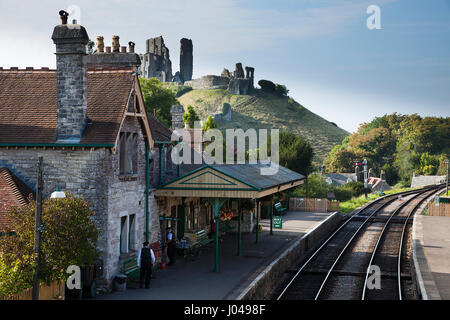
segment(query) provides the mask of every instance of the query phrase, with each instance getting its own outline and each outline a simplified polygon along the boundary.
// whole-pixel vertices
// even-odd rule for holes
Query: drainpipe
[[[146,141],[145,144],[146,163],[146,167],[145,171],[146,177],[145,198],[145,222],[146,220],[145,226],[146,224],[145,231],[145,241],[149,242],[149,183],[149,148],[148,141]]]
[[[159,149],[160,149],[160,164],[159,181],[160,186],[163,182],[162,180],[163,172],[163,153],[165,146],[165,144],[162,144]]]

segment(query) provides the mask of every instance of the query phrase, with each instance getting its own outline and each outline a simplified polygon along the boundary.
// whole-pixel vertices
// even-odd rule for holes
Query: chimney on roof
[[[134,53],[135,47],[135,43],[131,41],[127,44],[129,44],[129,51],[130,53]]]
[[[183,115],[185,111],[182,105],[173,105],[170,111],[172,119],[172,129],[174,130],[179,129],[183,129]]]
[[[86,48],[89,38],[84,27],[76,24],[67,24],[68,13],[62,10],[59,12],[62,24],[55,26],[52,36],[52,39],[56,46],[57,86],[57,142],[79,142],[81,138],[86,122],[87,106],[87,76],[86,63],[84,57],[86,54]]]
[[[384,170],[381,170],[380,177],[381,181],[386,181],[386,177],[385,172]]]
[[[119,40],[119,36],[115,35],[117,36],[112,36],[112,46],[113,52],[119,52],[120,46]]]

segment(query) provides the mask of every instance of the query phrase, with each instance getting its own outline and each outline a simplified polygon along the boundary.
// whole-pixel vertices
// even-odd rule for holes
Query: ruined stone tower
[[[146,40],[146,52],[141,57],[141,66],[139,72],[142,77],[149,78],[155,77],[164,82],[172,81],[172,67],[169,55],[169,49],[165,46],[164,41],[162,36],[157,37]]]
[[[192,80],[193,68],[193,47],[192,40],[190,39],[182,38],[180,41],[180,71],[181,79],[183,82]]]

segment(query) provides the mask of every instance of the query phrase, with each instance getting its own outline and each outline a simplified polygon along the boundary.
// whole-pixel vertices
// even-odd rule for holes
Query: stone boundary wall
[[[194,89],[227,89],[229,84],[230,78],[213,75],[207,75],[190,81],[186,81],[184,84],[185,86],[189,86],[193,88]]]
[[[343,217],[336,211],[313,229],[296,241],[288,248],[275,260],[262,271],[252,282],[235,300],[262,300],[269,296],[278,283],[279,279],[284,275],[285,271],[295,266],[295,265],[308,249],[327,234],[334,230],[343,219]]]

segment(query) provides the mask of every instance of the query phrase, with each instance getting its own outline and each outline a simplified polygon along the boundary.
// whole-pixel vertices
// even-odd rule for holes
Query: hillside
[[[232,108],[232,121],[217,123],[221,129],[232,128],[241,128],[245,130],[249,128],[277,128],[283,131],[290,131],[300,135],[312,143],[315,153],[314,161],[316,165],[320,164],[330,150],[336,145],[341,144],[342,141],[349,133],[310,111],[289,97],[282,97],[272,94],[266,93],[260,90],[254,90],[251,95],[234,95],[229,93],[223,89],[215,89],[213,90],[192,90],[181,95],[177,98],[183,106],[192,105],[198,113],[201,119],[206,119],[208,115],[216,112],[221,109],[223,103],[229,103]]]

